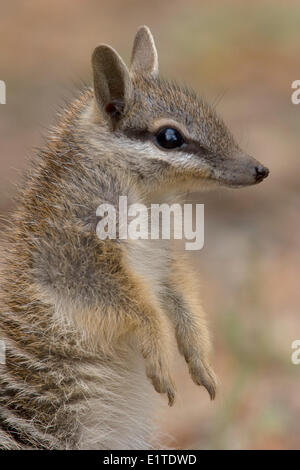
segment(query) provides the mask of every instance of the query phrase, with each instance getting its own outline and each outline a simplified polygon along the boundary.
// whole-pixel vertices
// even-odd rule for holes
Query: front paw
[[[216,397],[217,381],[216,376],[213,370],[209,364],[206,360],[202,359],[199,356],[195,357],[186,359],[189,369],[190,374],[195,384],[204,386],[208,392],[210,396],[211,400],[212,400]]]
[[[155,389],[159,393],[166,393],[168,397],[168,401],[169,407],[173,405],[175,398],[175,387],[173,382],[170,376],[167,366],[162,364],[164,363],[160,360],[151,360],[147,359],[146,362],[146,375],[151,381]]]

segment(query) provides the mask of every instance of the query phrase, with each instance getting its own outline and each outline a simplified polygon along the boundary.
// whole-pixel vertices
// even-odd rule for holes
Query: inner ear
[[[106,105],[105,110],[108,116],[110,116],[112,120],[117,121],[119,121],[124,113],[124,103],[120,101],[112,101]]]
[[[132,84],[128,69],[123,61],[116,51],[109,46],[102,45],[96,48],[92,56],[92,61],[94,84],[94,90],[97,106],[101,116],[110,126],[114,127],[115,122],[121,119],[131,99],[132,93]]]
[[[154,40],[150,30],[147,26],[141,26],[138,30],[134,40],[133,51],[132,49],[131,65],[130,69],[131,73],[136,74],[150,75],[154,77],[158,75],[158,57],[156,48]]]

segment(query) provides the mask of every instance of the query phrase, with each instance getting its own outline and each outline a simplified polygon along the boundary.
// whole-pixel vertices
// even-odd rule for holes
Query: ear
[[[105,45],[99,45],[94,51],[92,57],[92,61],[94,84],[94,90],[97,106],[101,116],[111,128],[114,128],[117,122],[121,119],[130,100],[132,95],[132,86],[129,72],[124,62],[115,50],[109,46]]]
[[[134,40],[133,51],[132,49],[131,66],[130,71],[134,74],[139,74],[150,75],[154,77],[158,75],[158,57],[156,48],[154,40],[150,30],[147,26],[141,26],[138,30]]]

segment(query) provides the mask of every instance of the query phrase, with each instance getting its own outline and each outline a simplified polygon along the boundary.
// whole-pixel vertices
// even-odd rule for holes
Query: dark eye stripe
[[[191,139],[185,139],[184,145],[178,148],[174,148],[173,151],[189,153],[197,155],[201,157],[205,157],[208,159],[214,154],[208,149],[195,140]],[[127,137],[131,139],[136,139],[143,142],[150,141],[155,143],[155,135],[147,130],[149,129],[130,128],[132,129],[125,129],[121,131]]]

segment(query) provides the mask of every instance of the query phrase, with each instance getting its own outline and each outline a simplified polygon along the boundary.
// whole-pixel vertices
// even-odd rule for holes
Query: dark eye
[[[184,140],[181,134],[177,129],[173,128],[168,128],[166,127],[159,130],[156,135],[156,140],[159,146],[160,146],[167,149],[172,149],[181,147],[184,143]]]

